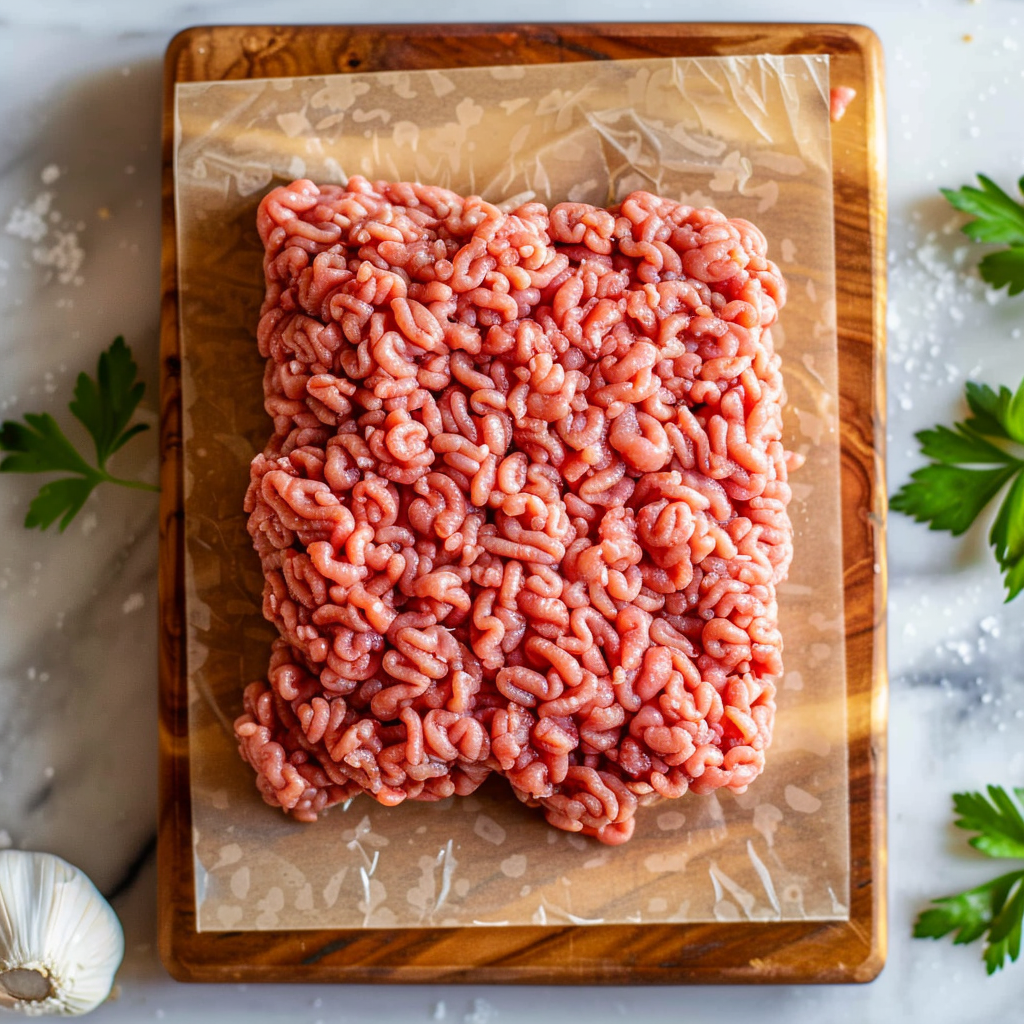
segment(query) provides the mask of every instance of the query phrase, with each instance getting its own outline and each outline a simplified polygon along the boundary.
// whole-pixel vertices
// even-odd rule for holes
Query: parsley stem
[[[146,482],[133,480],[126,480],[105,474],[103,479],[107,482],[134,489],[152,492],[160,492],[160,485],[151,484]]]

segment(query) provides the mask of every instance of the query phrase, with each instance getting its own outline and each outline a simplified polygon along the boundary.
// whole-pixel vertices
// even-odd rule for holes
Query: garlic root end
[[[45,1000],[53,994],[53,987],[49,977],[38,969],[15,968],[0,972],[0,997],[6,995],[13,1001],[22,1001],[33,1002]]]

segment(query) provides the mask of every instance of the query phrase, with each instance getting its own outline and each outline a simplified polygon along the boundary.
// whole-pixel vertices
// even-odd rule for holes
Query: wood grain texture
[[[187,30],[171,40],[165,60],[161,356],[160,711],[159,946],[163,962],[177,979],[189,981],[284,981],[566,983],[570,984],[828,982],[869,981],[882,969],[886,949],[885,740],[887,697],[885,657],[884,311],[885,307],[885,164],[881,50],[875,35],[863,27],[827,25],[591,25],[338,27],[206,27]],[[829,53],[833,82],[856,88],[857,99],[833,130],[834,196],[840,384],[842,515],[848,700],[851,870],[850,921],[322,931],[200,933],[196,931],[189,803],[187,698],[185,678],[181,402],[173,183],[173,95],[175,82],[346,72],[675,56],[710,56],[761,53]]]

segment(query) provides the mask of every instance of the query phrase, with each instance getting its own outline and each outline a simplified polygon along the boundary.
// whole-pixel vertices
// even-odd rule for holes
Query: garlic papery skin
[[[71,1016],[89,1013],[107,998],[124,952],[123,930],[112,908],[84,873],[58,856],[5,849],[0,852],[0,1005],[29,1016],[57,1015]]]

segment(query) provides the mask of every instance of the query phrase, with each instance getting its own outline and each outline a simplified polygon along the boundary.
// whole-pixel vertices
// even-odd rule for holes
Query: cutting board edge
[[[871,29],[858,25],[742,24],[552,25],[400,26],[404,36],[435,38],[448,34],[476,40],[481,33],[539,33],[546,39],[657,38],[661,40],[747,39],[780,32],[799,47],[784,52],[820,52],[821,41],[844,44],[863,61],[867,102],[872,109],[865,132],[869,217],[871,314],[869,331],[858,333],[857,344],[870,347],[866,364],[871,402],[872,465],[867,469],[872,527],[868,546],[872,556],[870,627],[847,638],[854,646],[864,640],[871,669],[869,685],[850,695],[868,697],[866,754],[856,765],[867,781],[868,871],[851,892],[855,906],[852,921],[807,926],[819,952],[825,953],[838,941],[836,960],[830,967],[798,956],[791,965],[754,957],[732,965],[660,962],[654,969],[596,960],[590,970],[583,962],[556,964],[403,965],[375,963],[369,957],[351,965],[336,960],[346,946],[364,944],[340,939],[345,933],[200,933],[195,931],[187,761],[187,716],[184,698],[183,543],[181,500],[180,358],[177,348],[177,303],[172,170],[173,92],[182,59],[210,32],[235,32],[256,40],[260,31],[304,32],[333,27],[199,26],[181,31],[169,42],[165,64],[165,91],[161,351],[161,447],[160,606],[162,626],[160,650],[160,836],[158,866],[160,955],[171,974],[182,981],[326,981],[580,983],[836,982],[869,981],[881,970],[885,959],[885,734],[887,689],[884,646],[885,512],[884,457],[884,308],[885,299],[884,140],[881,44]],[[338,947],[310,963],[273,963],[267,948],[294,945],[296,937],[326,939],[320,949]],[[541,933],[540,944],[569,932],[595,934],[597,928],[524,929]],[[679,935],[699,939],[708,925],[669,926]],[[395,26],[353,26],[352,36],[393,32]],[[239,960],[239,941],[256,938],[251,960]],[[445,938],[464,931],[471,942],[481,929],[450,929]],[[664,926],[644,926],[646,937]],[[360,940],[378,935],[361,931]]]

